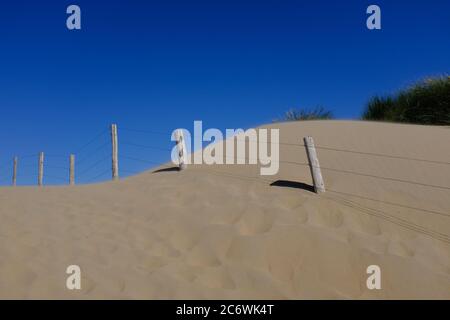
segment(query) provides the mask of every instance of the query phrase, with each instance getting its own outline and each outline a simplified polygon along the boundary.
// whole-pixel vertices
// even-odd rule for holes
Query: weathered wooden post
[[[71,154],[70,157],[69,182],[70,185],[74,185],[75,183],[75,155],[73,154]]]
[[[112,149],[112,179],[114,180],[118,180],[119,178],[118,156],[118,144],[117,129],[117,125],[112,123],[111,128]]]
[[[313,138],[308,136],[304,138],[304,142],[308,158],[308,160],[312,176],[314,187],[316,193],[321,193],[325,192],[325,187],[320,168],[320,166],[316,151],[314,144]]]
[[[18,158],[16,155],[13,159],[13,168],[12,185],[15,186],[16,186],[17,182],[17,172]]]
[[[175,132],[176,143],[178,152],[179,164],[179,170],[183,170],[186,169],[187,163],[187,154],[185,141],[184,137],[183,130],[179,129]]]
[[[44,161],[44,152],[40,152],[39,154],[38,167],[38,186],[42,186],[43,184],[43,173],[44,167],[43,169]]]

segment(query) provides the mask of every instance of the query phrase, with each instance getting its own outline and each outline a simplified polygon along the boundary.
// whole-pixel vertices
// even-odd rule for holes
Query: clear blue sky
[[[68,154],[76,151],[109,124],[115,122],[119,125],[119,140],[166,148],[171,147],[169,137],[120,131],[123,127],[163,131],[170,131],[177,127],[191,128],[194,120],[203,120],[206,127],[228,128],[249,127],[269,122],[290,108],[322,105],[332,110],[338,118],[357,118],[369,97],[375,94],[391,93],[423,77],[450,72],[450,0],[409,1],[404,0],[388,1],[263,1],[186,1],[84,1],[18,1],[3,2],[0,9],[0,184],[10,183],[12,155],[21,155],[19,170],[19,184],[31,184],[36,182],[36,153],[41,150],[47,152],[46,184],[64,183]],[[90,156],[91,152],[109,141],[106,134],[81,151],[77,159],[91,156],[77,167],[79,173],[86,171],[80,182],[106,179],[109,173],[96,177],[111,166],[106,160],[90,170],[90,166],[107,156],[110,151],[107,147]],[[169,159],[168,152],[142,149],[120,145],[121,155],[160,162]],[[69,31],[66,27],[66,7],[71,4],[80,5],[82,12],[82,31]],[[377,3],[382,9],[382,31],[369,31],[366,27],[366,7]],[[150,165],[121,158],[121,168],[130,172],[141,170]]]

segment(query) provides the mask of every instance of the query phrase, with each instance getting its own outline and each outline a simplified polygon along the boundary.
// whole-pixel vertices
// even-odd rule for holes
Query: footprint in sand
[[[382,231],[380,227],[379,221],[377,221],[377,218],[364,214],[359,211],[355,211],[354,209],[349,208],[345,210],[345,219],[346,225],[350,230],[371,235],[376,236],[381,235]]]
[[[302,206],[308,214],[308,223],[312,225],[321,226],[332,228],[338,228],[343,225],[344,221],[343,215],[339,208],[334,207],[336,206],[331,206],[327,208],[322,208],[316,203],[312,203],[308,201]]]
[[[291,194],[289,195],[280,195],[274,199],[273,203],[275,206],[279,206],[283,208],[290,209],[295,209],[300,207],[306,202],[308,198],[297,194]]]
[[[356,247],[363,248],[377,254],[385,254],[388,249],[388,244],[385,240],[380,237],[364,233],[354,232],[349,231],[347,235],[347,240],[349,244]]]
[[[195,266],[210,267],[216,267],[222,264],[215,254],[207,244],[203,243],[199,243],[189,252],[187,256],[187,260],[188,264]]]
[[[161,241],[153,244],[150,250],[151,253],[156,256],[167,257],[176,258],[180,256],[180,252],[174,248],[170,245],[163,241]]]
[[[387,253],[390,254],[398,256],[407,258],[409,257],[413,257],[415,253],[414,250],[407,246],[404,242],[396,240],[393,240],[389,242],[387,250]]]
[[[188,250],[192,249],[198,242],[199,238],[201,234],[201,227],[197,224],[192,223],[188,221],[181,221],[175,223],[172,227],[172,233],[169,240],[171,245],[177,250],[182,251],[182,252]]]
[[[194,283],[208,288],[217,289],[233,290],[237,288],[233,280],[230,276],[225,267],[221,266],[217,268],[209,268],[204,270],[198,277],[194,282]]]
[[[150,274],[156,270],[161,268],[167,265],[168,263],[167,259],[164,258],[160,256],[147,255],[149,256],[144,256],[139,259],[139,263],[135,265],[135,269],[139,272],[143,273],[144,274]]]
[[[247,209],[236,224],[237,229],[241,235],[252,235],[264,233],[269,231],[273,227],[275,214],[272,213],[260,207],[252,207]]]
[[[232,225],[237,223],[240,219],[243,214],[242,210],[237,210],[239,209],[234,210],[227,208],[216,206],[215,207],[211,207],[210,212],[211,216],[209,220],[209,223],[214,224],[221,224]]]

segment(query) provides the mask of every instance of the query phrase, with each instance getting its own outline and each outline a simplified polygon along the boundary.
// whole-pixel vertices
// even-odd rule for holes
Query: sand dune
[[[311,121],[268,125],[280,128],[280,142],[301,143],[304,136],[311,135],[318,146],[363,152],[355,153],[326,149],[317,149],[328,193],[317,195],[307,190],[311,177],[308,167],[287,162],[307,162],[304,148],[286,144],[280,145],[281,167],[278,176],[259,177],[259,167],[250,165],[190,166],[186,171],[150,171],[120,181],[87,186],[0,188],[0,298],[124,299],[306,299],[367,299],[450,298],[450,164],[389,158],[365,154],[373,153],[450,162],[450,128],[346,121]],[[82,291],[66,290],[66,267],[76,264],[82,269]],[[382,289],[370,291],[366,286],[368,265],[380,265],[382,272]],[[374,178],[370,176],[417,182],[413,183]]]

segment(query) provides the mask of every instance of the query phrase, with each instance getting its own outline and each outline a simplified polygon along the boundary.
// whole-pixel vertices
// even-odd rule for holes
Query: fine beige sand
[[[450,160],[450,128],[350,121],[310,121],[268,125],[280,129],[280,141],[300,145],[304,136],[311,135],[318,146],[446,162],[442,163],[380,157],[361,153],[351,153],[321,148],[317,150],[327,190],[323,195],[315,195],[306,187],[312,183],[308,166],[294,164],[307,162],[304,147],[285,144],[280,145],[281,167],[278,175],[261,177],[256,165],[192,166],[182,172],[153,170],[116,182],[70,187],[0,187],[0,298],[51,299],[385,299],[450,298]],[[82,274],[82,291],[66,290],[66,267],[79,264]],[[366,286],[368,265],[380,265],[383,289],[370,291]],[[417,184],[377,179],[372,176],[413,181]],[[362,177],[349,171],[367,174]]]

